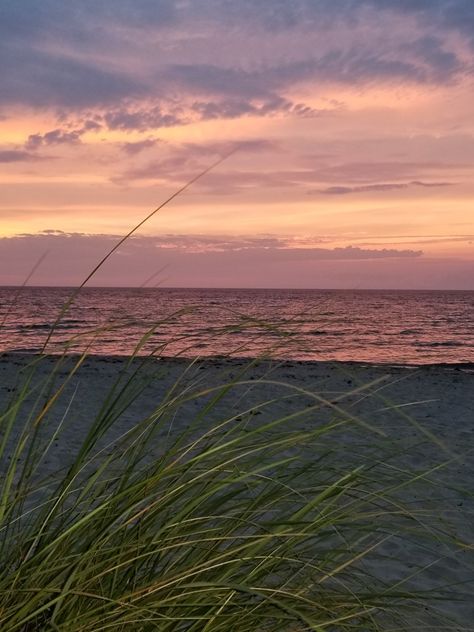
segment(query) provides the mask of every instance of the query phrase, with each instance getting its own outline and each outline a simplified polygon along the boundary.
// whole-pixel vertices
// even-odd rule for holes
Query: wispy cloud
[[[383,192],[388,191],[404,189],[407,189],[411,187],[419,187],[432,188],[452,186],[455,184],[451,182],[432,182],[412,181],[405,183],[380,183],[353,187],[343,186],[333,186],[320,190],[310,191],[307,193],[320,193],[328,195],[345,195],[357,193]]]
[[[185,180],[193,175],[198,171],[208,166],[210,158],[222,157],[232,152],[238,152],[239,154],[254,153],[275,152],[279,150],[279,145],[274,141],[256,138],[247,140],[235,141],[223,141],[199,144],[190,142],[172,146],[169,153],[164,156],[125,170],[113,176],[112,181],[117,184],[125,184],[137,181],[170,179],[172,181],[178,181]],[[134,149],[138,145],[140,151],[144,148],[140,142],[131,144]],[[148,141],[143,141],[146,147],[151,147]]]
[[[140,141],[128,142],[122,144],[121,148],[124,153],[130,156],[134,156],[143,151],[155,147],[159,143],[164,141],[154,138],[149,138]]]
[[[454,186],[454,182],[434,180],[422,180],[417,178],[451,176],[462,166],[458,163],[420,161],[416,162],[398,162],[392,161],[335,163],[331,156],[321,156],[315,168],[267,169],[264,162],[254,170],[234,169],[221,169],[207,175],[205,180],[197,185],[199,189],[215,195],[230,195],[253,188],[262,190],[275,189],[299,189],[305,194],[344,195],[363,193],[386,192],[411,188],[438,188]],[[185,144],[171,149],[170,153],[161,157],[124,170],[112,177],[112,181],[118,184],[124,184],[136,182],[168,180],[175,183],[185,180],[207,165],[211,156],[224,155],[234,148],[242,152],[265,152],[274,153],[278,151],[278,145],[272,141],[258,140],[250,142],[244,141],[239,143],[225,142],[200,145]],[[402,180],[401,182],[373,182],[382,178]],[[329,183],[335,183],[330,186],[323,186]],[[340,185],[341,181],[349,184]]]
[[[33,153],[26,151],[22,149],[6,149],[4,150],[0,150],[0,163],[8,163],[23,162],[36,161],[41,159]]]

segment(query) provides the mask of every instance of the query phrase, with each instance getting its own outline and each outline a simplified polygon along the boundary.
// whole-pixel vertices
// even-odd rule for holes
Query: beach
[[[38,391],[33,385],[48,384],[47,394],[60,393],[54,407],[42,418],[40,433],[50,437],[61,422],[61,431],[51,439],[51,446],[41,465],[41,477],[54,478],[69,465],[118,377],[131,376],[137,388],[133,401],[126,405],[98,443],[107,452],[114,451],[114,443],[166,400],[173,402],[173,392],[187,393],[178,407],[173,407],[150,447],[149,459],[155,458],[168,449],[175,437],[189,430],[194,437],[217,423],[230,419],[247,423],[249,428],[266,424],[277,417],[288,419],[284,424],[269,432],[294,432],[310,429],[333,420],[344,420],[342,426],[327,441],[333,440],[333,457],[349,465],[390,458],[392,470],[415,471],[421,480],[396,492],[410,507],[431,512],[426,520],[427,529],[434,525],[434,518],[442,520],[444,530],[455,537],[458,546],[449,545],[441,538],[435,539],[429,547],[410,544],[402,538],[391,537],[377,548],[384,562],[364,560],[364,564],[383,582],[403,581],[407,575],[414,574],[407,584],[426,591],[448,586],[455,595],[466,599],[436,604],[441,613],[454,615],[468,630],[474,617],[474,606],[469,598],[474,586],[474,504],[472,494],[474,486],[474,461],[472,457],[474,430],[474,366],[466,364],[416,367],[344,363],[209,358],[200,360],[156,359],[92,356],[85,358],[72,378],[70,373],[79,357],[56,358],[51,356],[40,359],[27,354],[5,354],[0,359],[0,406],[3,411],[18,393],[31,366],[35,365],[29,396],[21,403],[25,412],[39,405]],[[298,462],[318,458],[318,444],[302,445],[298,452]],[[207,414],[202,413],[223,384],[232,384],[231,388],[219,397]],[[435,482],[431,487],[419,487],[425,479]],[[320,446],[329,445],[324,438]]]

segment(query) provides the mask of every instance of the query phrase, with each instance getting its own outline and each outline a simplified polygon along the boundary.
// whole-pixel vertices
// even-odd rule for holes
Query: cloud
[[[169,127],[189,122],[187,118],[182,114],[178,112],[173,113],[164,111],[160,105],[156,105],[151,108],[122,108],[116,109],[106,112],[103,116],[103,120],[106,126],[112,130],[133,130],[144,131],[153,128]]]
[[[177,156],[154,160],[137,167],[130,168],[112,177],[111,182],[121,185],[136,181],[149,180],[155,180],[171,179],[175,181],[178,179],[188,179],[188,171],[183,171],[184,168],[189,166],[188,161],[184,156],[179,155]]]
[[[335,111],[334,108],[320,109],[316,109],[308,106],[303,103],[295,103],[290,100],[277,95],[270,94],[265,96],[263,100],[256,102],[253,100],[244,100],[240,98],[228,99],[224,99],[220,101],[197,101],[191,104],[191,110],[198,115],[199,120],[211,120],[221,118],[236,118],[247,115],[258,116],[263,116],[277,114],[282,114],[293,115],[301,117],[312,117]]]
[[[452,186],[455,183],[447,182],[431,182],[414,181],[406,183],[380,183],[353,187],[343,186],[333,186],[317,191],[308,191],[308,193],[320,193],[330,195],[343,195],[368,192],[381,192],[393,190],[406,189],[412,187],[426,187],[424,188]]]
[[[165,99],[157,105],[140,107],[136,105],[130,105],[104,112],[101,116],[104,125],[110,130],[142,131],[188,124],[192,122],[203,121],[225,118],[238,118],[244,116],[263,116],[280,114],[301,117],[312,117],[334,112],[336,108],[317,109],[309,107],[302,103],[295,103],[285,98],[270,93],[260,98],[252,96],[244,100],[241,95],[228,98],[200,101],[186,100],[186,95],[189,91],[194,92],[194,87],[182,85],[183,97],[179,105]],[[221,92],[225,91],[225,86],[221,86]]]
[[[309,190],[308,193],[320,193],[336,195],[404,188],[411,186],[427,187],[432,186],[448,186],[455,183],[439,182],[432,183],[412,180],[407,183],[373,183],[374,179],[381,178],[415,178],[445,171],[449,173],[455,170],[459,166],[454,164],[421,162],[415,163],[389,162],[380,162],[374,163],[343,163],[336,165],[321,166],[315,169],[297,169],[264,171],[220,170],[210,173],[203,182],[197,186],[204,187],[209,192],[221,195],[226,192],[230,194],[252,187],[261,189],[266,188],[300,188],[321,183],[328,183],[335,182],[334,186]],[[341,180],[347,182],[354,183],[354,186],[346,185],[342,186],[338,184]],[[153,175],[150,169],[149,177]]]
[[[449,173],[458,169],[463,166],[458,163],[439,161],[403,162],[399,161],[359,162],[348,162],[324,166],[313,171],[313,176],[316,181],[325,182],[333,182],[337,184],[342,181],[352,183],[363,186],[372,184],[374,180],[394,179],[407,180],[413,185],[424,186],[429,186],[429,183],[419,183],[418,178],[435,173],[445,172]]]
[[[231,152],[249,152],[253,153],[272,152],[279,150],[279,144],[272,140],[255,138],[253,139],[234,141],[220,141],[208,143],[183,143],[179,149],[189,157],[212,156],[223,156]]]
[[[471,42],[474,22],[472,0],[439,0],[430,3],[363,0],[263,0],[259,2],[218,0],[207,0],[197,3],[168,0],[83,0],[79,3],[66,3],[59,0],[23,0],[19,2],[5,2],[0,5],[0,54],[2,59],[0,104],[5,108],[18,104],[35,108],[53,108],[76,113],[88,108],[99,109],[109,129],[140,130],[183,124],[191,121],[252,115],[263,116],[274,113],[297,116],[317,116],[318,111],[292,98],[291,93],[303,83],[315,87],[337,83],[351,86],[373,82],[447,83],[458,79],[471,68],[472,60],[461,58],[457,47],[453,47],[448,36],[453,29]],[[418,29],[398,27],[398,37],[392,38],[394,12],[402,19],[415,16],[420,22]],[[221,46],[226,33],[234,42],[242,34],[244,50]],[[278,38],[280,30],[294,33],[283,46]],[[308,31],[315,36],[316,46],[299,46],[309,41]],[[346,43],[335,45],[349,28],[351,34]],[[268,55],[268,47],[274,46],[274,54]]]
[[[40,158],[34,154],[24,150],[14,149],[9,150],[0,150],[0,163],[5,163],[24,162],[40,160]]]
[[[319,238],[300,240],[296,237],[284,237],[272,235],[241,236],[227,235],[212,236],[199,234],[195,235],[166,234],[159,236],[133,236],[121,249],[122,254],[126,253],[130,256],[137,252],[155,255],[160,250],[168,254],[174,252],[180,256],[194,254],[219,253],[225,254],[240,253],[256,258],[275,258],[279,260],[347,260],[418,257],[423,254],[420,250],[373,249],[362,248],[350,245],[345,247],[325,248],[308,245],[320,242]],[[25,244],[50,248],[61,247],[72,253],[75,247],[82,249],[85,245],[93,251],[99,248],[107,248],[118,241],[122,236],[114,235],[79,233],[70,233],[53,229],[47,229],[37,234],[25,233],[10,237],[0,237],[0,246],[4,248],[19,246]]]
[[[403,236],[392,235],[387,237],[390,241],[391,245],[406,245],[410,244],[423,245],[449,243],[455,243],[474,244],[474,235],[466,234],[464,235],[446,235],[442,237],[425,235],[418,236],[410,235],[401,235]],[[359,240],[364,247],[371,246],[380,246],[380,241],[374,242],[367,240]],[[400,237],[404,240],[397,241]]]
[[[208,166],[211,158],[223,157],[233,152],[240,153],[257,153],[278,151],[279,147],[276,142],[263,139],[254,139],[238,141],[226,141],[202,144],[190,143],[183,143],[173,148],[168,156],[150,161],[146,163],[126,170],[116,175],[111,180],[117,184],[125,184],[133,181],[170,179],[174,181],[187,179]]]
[[[412,17],[419,21],[425,32],[430,29],[435,29],[439,32],[450,31],[457,33],[470,43],[474,42],[474,8],[472,0],[339,0],[335,2],[328,0],[260,0],[256,2],[252,0],[241,0],[237,3],[227,2],[220,0],[207,0],[203,8],[208,10],[206,17],[211,18],[217,14],[219,19],[227,18],[231,23],[236,21],[242,24],[256,24],[270,32],[294,31],[303,25],[327,31],[336,23],[346,25],[353,29],[364,24],[368,18],[367,11],[371,12],[382,22],[391,22],[394,15]]]
[[[36,108],[52,107],[63,108],[74,111],[93,106],[98,106],[113,103],[126,98],[136,98],[146,95],[147,91],[143,83],[125,71],[102,68],[92,61],[77,60],[61,55],[35,49],[25,43],[27,47],[19,49],[15,46],[0,46],[2,60],[0,106],[20,104]]]
[[[99,3],[94,0],[83,0],[74,6],[61,0],[43,0],[39,3],[35,0],[23,0],[19,2],[5,2],[0,5],[0,38],[7,40],[14,34],[35,44],[49,35],[62,36],[65,40],[87,45],[105,35],[102,26],[107,23],[112,33],[114,27],[126,25],[133,28],[148,26],[165,29],[176,22],[176,4],[174,0],[103,0]],[[89,30],[92,24],[97,24],[95,31]]]
[[[345,195],[354,193],[367,192],[383,191],[400,189],[404,189],[409,186],[406,184],[377,184],[373,185],[368,185],[355,187],[339,186],[333,186],[317,191],[308,191],[308,193],[321,193],[329,195]]]
[[[107,263],[94,280],[93,285],[134,286],[140,285],[154,273],[166,266],[165,285],[184,287],[270,287],[349,288],[431,288],[474,289],[474,260],[428,259],[419,250],[374,248],[366,247],[324,248],[307,238],[300,241],[296,238],[271,235],[234,236],[176,235],[137,237],[127,242]],[[80,283],[88,272],[118,240],[119,235],[91,235],[78,233],[54,234],[51,228],[48,233],[18,236],[13,238],[0,238],[0,284],[21,284],[32,267],[47,250],[48,255],[32,279],[32,283],[42,285],[74,285]]]
[[[414,181],[410,183],[410,185],[428,188],[435,187],[441,187],[452,186],[456,183],[450,182],[430,182]]]
[[[86,133],[91,131],[96,132],[102,129],[102,125],[96,121],[89,119],[84,121],[81,127],[72,129],[70,125],[67,129],[57,128],[42,134],[38,133],[30,135],[25,143],[25,148],[31,150],[35,150],[42,146],[59,145],[75,145],[81,143],[81,137]]]
[[[80,141],[81,131],[75,130],[70,132],[59,129],[55,129],[42,135],[38,133],[29,136],[25,144],[26,149],[36,149],[44,145],[47,146],[51,145],[70,144],[78,144]]]
[[[314,54],[301,60],[288,61],[278,64],[267,64],[251,69],[210,64],[176,64],[168,66],[161,72],[165,82],[174,85],[191,94],[219,95],[228,98],[248,101],[257,98],[289,111],[293,106],[281,96],[281,92],[301,83],[315,82],[349,84],[356,84],[376,81],[383,82],[404,81],[419,83],[435,83],[453,80],[464,67],[454,52],[445,50],[443,42],[439,38],[427,37],[400,45],[389,47],[385,50],[374,50],[373,46],[364,42],[348,47],[333,47],[319,54]]]
[[[128,155],[133,156],[147,149],[149,149],[157,145],[158,142],[164,142],[154,138],[150,138],[141,141],[127,142],[122,144],[121,147],[122,151]]]
[[[451,174],[463,166],[458,163],[452,163],[428,161],[412,162],[385,161],[373,162],[352,162],[333,164],[330,156],[324,156],[316,168],[283,170],[274,168],[270,170],[264,168],[251,170],[221,168],[208,174],[196,187],[214,195],[229,195],[250,189],[295,189],[300,188],[310,194],[339,195],[402,189],[410,187],[441,187],[452,186],[456,183],[443,181],[425,181],[417,178],[438,177],[444,173]],[[276,152],[280,147],[272,141],[259,140],[250,142],[244,141],[240,143],[224,142],[201,145],[185,144],[173,149],[169,155],[127,169],[111,178],[114,183],[122,185],[136,181],[149,181],[168,180],[173,183],[180,183],[190,178],[209,165],[209,159],[215,156],[223,156],[233,149],[243,151]],[[378,179],[407,180],[404,182],[373,182]],[[334,182],[332,186],[320,186]],[[350,184],[340,185],[342,181]]]
[[[431,72],[436,79],[440,81],[454,76],[463,69],[461,62],[457,55],[453,52],[446,49],[442,41],[439,37],[429,36],[425,36],[410,44],[405,50],[410,54],[416,56],[419,61],[427,67],[431,69]]]
[[[381,9],[400,14],[410,14],[417,18],[424,27],[431,26],[443,31],[450,30],[459,34],[472,46],[474,46],[474,6],[471,0],[401,0],[397,2],[390,0],[364,0],[365,4],[379,10]]]

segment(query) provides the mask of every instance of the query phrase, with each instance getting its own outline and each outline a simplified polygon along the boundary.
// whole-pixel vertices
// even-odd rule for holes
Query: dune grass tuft
[[[407,630],[423,622],[436,600],[449,598],[447,594],[418,591],[416,580],[424,569],[401,569],[385,550],[388,542],[401,539],[432,554],[425,566],[436,562],[440,544],[454,543],[430,504],[403,502],[410,485],[429,493],[435,483],[431,472],[418,472],[395,466],[400,447],[380,429],[352,414],[343,399],[329,401],[320,394],[274,380],[267,370],[254,380],[251,366],[244,366],[238,374],[206,375],[206,364],[184,363],[176,380],[158,393],[153,406],[141,407],[141,395],[162,381],[167,363],[135,356],[122,362],[111,387],[105,391],[84,429],[74,433],[81,377],[89,358],[84,356],[23,358],[14,392],[1,416],[0,577],[0,630],[25,631],[147,630],[180,631]],[[49,461],[58,445],[79,433],[80,438],[67,452],[67,461],[52,469]],[[130,413],[134,420],[125,429],[119,422]],[[369,387],[357,387],[351,396],[362,394]]]

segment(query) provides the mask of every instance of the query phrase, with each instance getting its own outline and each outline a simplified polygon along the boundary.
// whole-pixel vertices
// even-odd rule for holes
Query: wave
[[[37,330],[65,329],[75,329],[83,326],[87,324],[84,320],[72,319],[66,319],[56,323],[52,322],[36,323],[32,323],[20,324],[16,326],[16,329],[20,331]]]
[[[457,341],[451,340],[446,341],[442,341],[424,342],[417,343],[417,347],[427,347],[431,348],[440,347],[461,347],[466,346],[465,343]]]
[[[326,330],[311,330],[313,331],[304,332],[304,334],[314,336],[323,336],[338,337],[342,337],[347,336],[347,332],[342,331]]]

